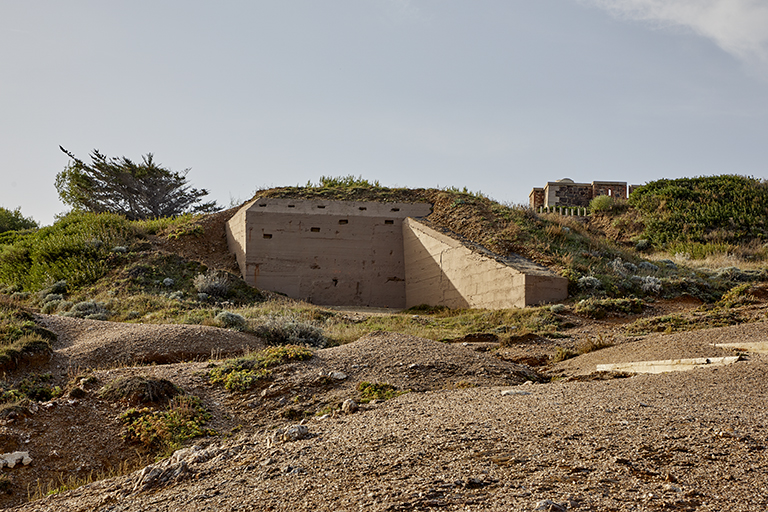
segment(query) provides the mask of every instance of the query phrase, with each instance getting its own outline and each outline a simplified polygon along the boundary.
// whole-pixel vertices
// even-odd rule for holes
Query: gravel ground
[[[520,375],[512,380],[514,366],[502,366],[487,355],[401,335],[378,334],[346,346],[320,351],[317,357],[286,372],[284,395],[232,398],[221,403],[236,417],[235,401],[251,412],[238,417],[243,421],[240,434],[232,438],[201,441],[206,456],[187,457],[163,474],[172,459],[141,472],[103,481],[21,506],[17,510],[53,511],[290,510],[554,510],[623,510],[754,511],[768,508],[768,394],[768,357],[754,354],[730,366],[675,373],[582,381],[561,380],[547,384],[520,384]],[[335,392],[339,398],[359,379],[403,379],[397,383],[424,391],[408,393],[383,403],[363,405],[357,413],[305,420],[309,435],[301,439],[269,445],[267,439],[282,423],[260,421],[258,415],[307,384],[320,369],[351,372]],[[577,375],[594,362],[617,362],[623,357],[650,359],[692,356],[700,353],[713,356],[711,342],[766,339],[767,324],[754,324],[663,336],[650,336],[564,362]],[[476,378],[472,388],[435,385],[455,368],[476,365],[459,379]],[[183,372],[184,364],[152,367],[155,372]],[[305,395],[326,391],[307,387]],[[259,407],[245,407],[244,399]]]

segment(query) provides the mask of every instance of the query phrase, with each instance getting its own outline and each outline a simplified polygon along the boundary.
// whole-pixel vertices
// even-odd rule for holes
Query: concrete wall
[[[403,308],[421,304],[442,305],[454,308],[512,308],[567,299],[567,280],[520,256],[504,259],[478,249],[473,251],[457,240],[409,217],[424,217],[432,211],[429,204],[361,202],[258,198],[248,203],[226,224],[229,248],[235,253],[245,281],[252,286],[278,292],[317,304]]]
[[[325,305],[349,305],[405,308],[405,268],[403,252],[402,221],[407,216],[426,216],[432,211],[428,203],[344,202],[336,201],[259,198],[244,206],[227,224],[229,247],[236,254],[245,282],[257,288],[278,291],[291,297]]]
[[[403,224],[403,237],[405,261],[406,308],[422,304],[441,305],[453,308],[481,308],[498,309],[519,307],[567,299],[567,280],[542,267],[522,258],[502,261],[470,249],[455,239],[445,235],[413,219],[406,219]]]

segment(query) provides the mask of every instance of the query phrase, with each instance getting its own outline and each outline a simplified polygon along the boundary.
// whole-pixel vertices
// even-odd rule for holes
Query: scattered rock
[[[547,512],[565,512],[567,509],[567,505],[557,503],[553,501],[549,500],[542,500],[537,503],[534,510],[539,511],[539,510]]]
[[[30,464],[32,460],[28,452],[15,451],[17,452],[1,454],[0,457],[0,468],[4,467],[13,468],[20,462],[25,466]]]
[[[300,425],[295,425],[285,428],[281,428],[276,430],[267,436],[267,447],[271,447],[282,442],[292,442],[309,437],[308,428],[304,425],[298,424]]]
[[[512,390],[503,390],[501,393],[502,396],[524,395],[531,395],[531,392]]]
[[[341,410],[346,414],[351,414],[357,411],[358,409],[358,405],[355,401],[351,399],[347,399],[342,403]]]

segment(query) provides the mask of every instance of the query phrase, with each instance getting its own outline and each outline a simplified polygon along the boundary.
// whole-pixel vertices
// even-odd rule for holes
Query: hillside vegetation
[[[652,182],[635,191],[628,202],[640,212],[645,226],[645,236],[655,244],[660,245],[670,242],[715,242],[732,244],[767,240],[768,236],[768,183],[756,179],[732,175],[711,177],[685,178],[672,180],[665,179]]]
[[[505,311],[450,311],[443,308],[424,309],[432,319],[428,322],[413,322],[408,315],[391,315],[354,323],[335,312],[249,288],[232,267],[225,268],[210,259],[210,254],[228,255],[222,226],[233,210],[216,214],[134,221],[115,214],[69,213],[47,228],[0,233],[0,290],[17,302],[50,313],[84,318],[151,323],[169,322],[214,325],[256,332],[264,338],[315,344],[348,342],[371,330],[404,331],[434,339],[450,339],[507,325],[521,326],[528,332],[555,333],[565,321],[547,307]],[[711,269],[689,266],[684,258],[668,259],[690,247],[754,247],[748,255],[753,259],[762,258],[763,219],[727,190],[730,185],[750,204],[764,204],[765,185],[755,180],[731,176],[652,182],[634,193],[629,203],[608,205],[587,219],[550,214],[538,214],[523,206],[501,204],[481,194],[455,189],[416,189],[388,188],[353,177],[320,179],[320,183],[258,191],[257,196],[412,202],[425,201],[434,205],[428,221],[441,229],[450,230],[470,244],[478,244],[502,256],[518,253],[569,278],[570,301],[585,311],[622,308],[620,300],[650,300],[687,294],[713,304],[738,284],[766,279],[764,269],[741,270],[733,266]],[[726,237],[728,225],[741,226],[740,230]]]

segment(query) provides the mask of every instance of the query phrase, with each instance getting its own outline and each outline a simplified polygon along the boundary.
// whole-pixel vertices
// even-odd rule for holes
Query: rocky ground
[[[580,321],[564,339],[529,339],[500,351],[503,361],[487,343],[440,343],[392,333],[373,333],[349,345],[318,350],[311,359],[278,367],[269,383],[246,393],[232,393],[209,383],[205,373],[222,362],[211,360],[262,348],[262,341],[244,334],[200,326],[151,326],[45,317],[41,321],[59,336],[54,357],[34,371],[49,371],[63,384],[75,382],[87,392],[75,398],[67,395],[2,418],[0,428],[2,452],[28,451],[33,462],[1,470],[9,483],[1,505],[34,511],[265,510],[764,510],[768,504],[768,380],[768,356],[749,354],[730,366],[656,375],[614,375],[594,372],[596,363],[728,355],[734,352],[714,347],[713,343],[766,340],[768,324],[761,322],[671,335],[621,336],[621,320]],[[100,388],[127,374],[166,378],[203,401],[212,416],[207,426],[220,434],[196,439],[194,446],[160,462],[122,439],[119,416],[129,405],[101,399]],[[532,357],[598,334],[611,339],[616,345],[552,365],[530,367],[509,361]],[[358,382],[386,382],[407,393],[385,401],[360,404],[356,413],[343,413],[337,409],[346,398],[360,402]],[[85,482],[110,473],[117,476],[26,503],[41,485],[76,475]],[[657,306],[667,311],[694,306],[677,303]],[[544,384],[544,372],[557,378]]]

